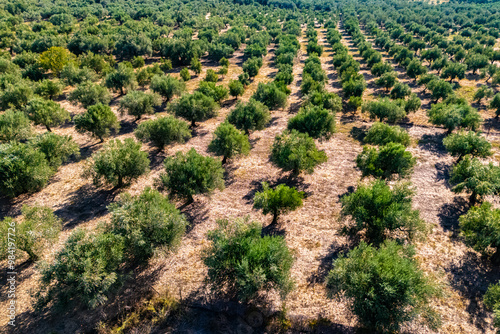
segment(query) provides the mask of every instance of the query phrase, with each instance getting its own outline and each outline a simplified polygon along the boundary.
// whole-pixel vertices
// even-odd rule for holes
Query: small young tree
[[[336,94],[332,92],[320,91],[313,91],[306,97],[305,105],[310,104],[326,109],[336,114],[337,113],[342,111],[342,99]]]
[[[366,103],[362,107],[362,112],[368,112],[370,116],[370,119],[374,119],[378,118],[382,122],[386,120],[391,123],[395,123],[401,120],[406,117],[406,113],[404,109],[395,101],[390,100],[390,99],[386,97],[377,100],[373,100]]]
[[[190,74],[188,69],[186,67],[184,68],[180,71],[180,75],[183,81],[185,82],[189,80],[190,80],[191,76],[191,74]]]
[[[413,168],[416,162],[416,158],[414,158],[410,152],[406,151],[406,147],[401,144],[391,142],[379,148],[379,150],[365,145],[362,152],[356,158],[357,167],[362,171],[363,177],[371,175],[372,176],[384,179],[390,179],[395,174],[402,178],[406,177],[411,174]]]
[[[414,112],[415,112],[421,107],[421,103],[422,103],[420,99],[415,93],[411,93],[409,97],[405,100],[404,101],[404,108],[406,113],[408,114]]]
[[[272,162],[285,171],[292,171],[293,175],[298,175],[302,170],[308,173],[312,173],[317,165],[327,161],[327,157],[324,151],[318,151],[314,140],[306,134],[301,133],[295,130],[290,131],[285,131],[281,134],[276,136],[272,148],[271,158]]]
[[[377,80],[376,78],[375,85],[385,88],[387,92],[388,90],[392,88],[397,81],[397,76],[395,72],[384,72]]]
[[[487,98],[491,98],[489,97],[493,96],[493,89],[492,89],[485,85],[481,85],[476,91],[473,98],[478,103],[480,103],[482,99]]]
[[[429,120],[432,124],[444,126],[450,134],[455,128],[466,128],[472,130],[476,130],[479,126],[481,119],[478,112],[468,104],[462,104],[452,103],[448,104],[443,102],[433,105],[427,113]]]
[[[128,115],[134,116],[136,121],[140,119],[142,115],[154,113],[154,107],[161,105],[161,98],[159,94],[153,93],[146,93],[142,91],[131,91],[120,100],[120,105],[119,110],[123,116],[126,111]]]
[[[140,124],[134,132],[137,139],[143,142],[150,142],[161,150],[167,145],[174,143],[183,143],[191,138],[191,133],[187,122],[178,119],[172,116],[165,116],[167,117],[162,117],[152,120],[148,120]]]
[[[73,61],[75,57],[71,52],[64,48],[57,46],[52,46],[47,50],[41,53],[38,61],[43,68],[47,70],[51,70],[57,77],[59,75],[65,65]]]
[[[335,115],[319,106],[307,105],[299,111],[299,113],[288,121],[288,130],[296,130],[303,133],[307,133],[311,138],[330,138],[335,131]]]
[[[242,133],[233,125],[228,122],[223,122],[215,129],[213,138],[208,147],[209,151],[219,156],[223,156],[222,164],[225,164],[228,158],[230,159],[236,156],[243,155],[248,155],[250,148],[250,144],[248,138],[248,136]]]
[[[384,123],[375,122],[370,128],[367,132],[363,140],[365,143],[369,144],[382,146],[392,142],[393,143],[398,143],[405,146],[409,146],[410,142],[410,137],[407,131],[398,126],[391,126]]]
[[[417,318],[427,320],[427,326],[436,329],[438,322],[439,315],[427,306],[432,298],[439,295],[440,290],[427,279],[423,272],[419,269],[417,261],[413,258],[414,252],[412,248],[403,246],[394,241],[386,241],[379,249],[362,242],[345,256],[340,257],[334,261],[334,268],[327,277],[327,290],[330,298],[341,293],[351,300],[349,307],[354,314],[356,314],[362,326],[376,332],[398,332],[402,324]]]
[[[131,138],[126,138],[123,142],[120,140],[111,140],[105,144],[103,148],[92,155],[92,160],[86,168],[84,172],[84,176],[91,178],[96,186],[100,186],[104,183],[110,184],[119,188],[129,184],[136,179],[149,171],[149,161],[147,152],[141,151],[141,143],[137,143]]]
[[[136,87],[137,83],[134,71],[132,67],[124,63],[119,63],[117,70],[114,71],[108,74],[105,79],[105,84],[109,89],[118,90],[120,91],[121,95],[125,94],[124,89],[125,88],[129,90]]]
[[[117,287],[121,277],[117,272],[124,259],[124,242],[121,236],[110,233],[88,233],[82,229],[78,229],[70,234],[62,249],[56,254],[54,263],[42,269],[41,286],[38,296],[37,306],[41,308],[50,302],[56,301],[56,305],[66,306],[68,302],[75,299],[80,301],[89,308],[94,308],[105,303],[112,290]]]
[[[143,57],[141,56],[136,56],[132,58],[131,63],[134,69],[135,68],[141,68],[145,66],[145,61]]]
[[[75,126],[76,130],[80,133],[90,132],[92,136],[99,138],[103,142],[105,137],[109,136],[111,130],[118,131],[120,127],[120,125],[116,116],[109,106],[100,103],[95,105],[90,106],[85,113],[77,115],[74,118]]]
[[[100,103],[106,105],[110,103],[111,99],[109,92],[106,88],[100,85],[94,84],[91,82],[84,82],[76,87],[69,95],[69,100],[74,104],[81,103],[84,108]]]
[[[35,87],[35,94],[51,100],[61,95],[62,91],[64,87],[63,86],[58,80],[54,80],[44,79]]]
[[[163,186],[168,189],[171,196],[176,198],[185,199],[190,203],[193,202],[193,195],[198,194],[208,194],[212,192],[216,189],[223,190],[224,188],[223,169],[220,161],[211,157],[205,157],[196,152],[194,148],[184,154],[178,151],[174,157],[169,157],[164,160],[165,172],[160,175],[160,181]]]
[[[244,94],[245,90],[245,88],[243,84],[238,80],[231,80],[229,83],[229,91],[230,95],[234,97],[236,99],[238,99],[238,96],[242,96]]]
[[[197,75],[201,74],[202,70],[202,65],[198,58],[193,58],[191,61],[190,65],[190,69]]]
[[[500,93],[497,93],[493,98],[490,103],[489,106],[490,109],[495,109],[495,114],[497,119],[500,115]]]
[[[14,197],[24,193],[32,193],[37,191],[44,187],[53,174],[53,170],[49,165],[42,152],[29,145],[15,142],[11,142],[7,144],[0,144],[0,176],[0,192],[3,196]]]
[[[397,82],[393,87],[390,93],[390,97],[393,99],[403,99],[410,95],[411,93],[411,88],[406,84],[400,83],[402,82]]]
[[[273,81],[267,84],[259,83],[256,91],[252,97],[254,99],[261,102],[269,108],[269,109],[274,110],[285,107],[287,100],[287,94],[281,90]]]
[[[24,112],[13,109],[10,109],[0,115],[0,141],[4,142],[15,141],[22,141],[27,139],[32,136],[32,131],[30,121]]]
[[[191,122],[191,126],[194,127],[196,126],[196,122],[201,122],[216,116],[219,105],[215,102],[213,98],[209,97],[198,91],[196,91],[192,94],[186,94],[182,96],[173,103],[171,107],[176,116],[181,117]]]
[[[447,150],[452,156],[457,157],[459,162],[465,155],[470,155],[474,157],[478,157],[485,158],[492,155],[491,148],[491,144],[483,137],[479,134],[470,130],[469,132],[462,132],[450,135],[443,139],[443,143]]]
[[[48,132],[37,136],[29,141],[29,145],[43,153],[50,167],[57,171],[60,165],[68,160],[70,156],[78,157],[80,156],[79,145],[73,141],[72,136],[63,136]]]
[[[262,58],[249,58],[244,62],[242,66],[244,73],[247,73],[250,78],[251,78],[255,77],[258,73],[259,69],[263,66]]]
[[[470,194],[469,200],[471,205],[473,205],[477,202],[482,200],[486,195],[498,195],[500,192],[500,168],[495,166],[491,163],[485,165],[477,158],[472,158],[469,156],[465,156],[460,162],[456,164],[451,173],[450,182],[453,186],[452,191],[458,193],[465,192]]]
[[[148,187],[140,194],[134,197],[127,193],[121,195],[118,201],[111,204],[108,208],[111,213],[111,224],[108,230],[113,234],[123,237],[125,249],[124,250],[133,260],[140,263],[148,260],[154,253],[155,249],[161,247],[168,250],[172,250],[179,245],[182,237],[188,224],[185,217],[167,198],[157,191]]]
[[[150,88],[154,92],[159,94],[167,100],[167,102],[171,100],[174,96],[178,96],[182,94],[185,89],[185,83],[169,75],[155,75],[151,80],[151,84]]]
[[[268,183],[264,182],[262,184],[263,190],[255,194],[253,207],[256,209],[262,209],[264,215],[272,214],[273,218],[271,224],[276,224],[280,215],[293,211],[302,206],[302,200],[304,197],[304,192],[299,192],[293,187],[289,187],[284,184],[279,184],[275,189],[271,189]]]
[[[423,63],[416,59],[412,59],[408,65],[406,69],[407,73],[408,76],[413,79],[416,80],[416,78],[423,74],[427,73],[427,68],[421,64]]]
[[[241,301],[246,302],[257,297],[258,291],[268,291],[273,289],[278,291],[283,301],[293,287],[293,282],[291,278],[291,269],[293,262],[293,256],[282,236],[262,236],[262,226],[258,223],[249,223],[245,220],[239,220],[232,222],[225,220],[217,220],[218,228],[208,233],[208,238],[212,244],[203,252],[203,262],[208,268],[207,280],[213,291],[223,292],[232,297],[236,297]]]
[[[464,239],[466,244],[475,250],[485,255],[490,255],[494,263],[500,261],[500,209],[493,208],[492,204],[488,202],[484,202],[481,206],[477,207],[477,206],[470,208],[468,212],[459,218],[461,231],[461,235]]]
[[[434,80],[430,81],[427,85],[427,87],[431,92],[432,96],[436,103],[439,99],[445,99],[449,96],[453,94],[453,88],[450,83],[446,82],[447,81],[436,79],[438,80]]]
[[[215,102],[219,103],[228,97],[228,89],[223,86],[224,85],[219,85],[217,86],[214,82],[210,82],[202,81],[202,83],[201,81],[197,90],[207,96],[212,98]]]
[[[216,83],[218,80],[218,76],[216,72],[212,69],[208,69],[205,76],[204,81],[209,82],[211,82]]]
[[[37,125],[43,125],[51,133],[51,127],[57,126],[62,124],[70,119],[70,115],[68,111],[61,107],[58,103],[51,100],[47,100],[40,97],[34,97],[30,101],[26,107],[26,112],[31,120]]]
[[[491,284],[488,288],[487,292],[485,293],[483,301],[486,307],[494,311],[494,326],[498,329],[500,329],[500,282],[496,284]]]
[[[263,130],[270,120],[270,114],[268,109],[265,105],[260,102],[251,99],[246,103],[238,103],[228,116],[227,119],[229,123],[233,124],[236,128],[244,131],[248,135],[250,131],[259,130]]]
[[[462,79],[465,77],[465,73],[467,69],[467,65],[456,62],[451,62],[442,70],[441,77],[441,78],[445,79],[449,79],[450,83],[455,79]]]

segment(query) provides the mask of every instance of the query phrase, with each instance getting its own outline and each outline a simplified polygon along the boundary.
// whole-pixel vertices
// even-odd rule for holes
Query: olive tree
[[[263,130],[270,120],[270,116],[269,109],[264,104],[253,99],[251,99],[246,103],[238,103],[228,116],[227,119],[229,123],[233,124],[236,128],[244,131],[248,135],[250,131],[259,130]]]
[[[99,138],[103,142],[105,137],[109,136],[111,130],[116,131],[120,130],[120,125],[116,116],[109,106],[98,103],[98,104],[90,106],[85,113],[77,115],[74,118],[75,126],[76,130],[80,133],[90,132],[92,136]]]
[[[120,101],[119,111],[120,111],[122,115],[126,112],[127,114],[135,117],[136,121],[140,119],[142,115],[154,113],[154,107],[161,105],[161,98],[159,94],[153,93],[146,93],[142,91],[129,91]]]
[[[375,145],[385,145],[389,143],[397,143],[401,144],[405,146],[409,146],[410,142],[410,137],[407,131],[398,126],[391,126],[384,123],[379,122],[375,122],[370,128],[363,139],[364,143]]]
[[[4,142],[8,142],[13,140],[18,141],[22,141],[28,139],[32,134],[32,130],[29,118],[27,116],[24,112],[14,109],[9,109],[0,115],[0,141]]]
[[[432,124],[444,126],[450,134],[455,128],[464,128],[472,130],[476,130],[479,126],[481,119],[478,112],[468,104],[460,103],[446,103],[442,103],[434,104],[427,113],[429,120]]]
[[[470,155],[474,157],[478,157],[485,158],[492,155],[491,148],[491,144],[483,137],[479,134],[475,132],[471,131],[465,132],[463,131],[458,133],[452,134],[443,139],[443,143],[447,150],[452,156],[457,157],[459,162],[465,155]]]
[[[47,132],[30,139],[28,144],[44,154],[46,160],[51,168],[57,170],[61,164],[67,161],[70,156],[79,157],[80,155],[79,145],[75,142],[73,140],[71,136],[64,136],[49,132]]]
[[[36,98],[31,99],[26,107],[26,112],[31,120],[37,125],[43,125],[50,132],[52,131],[51,128],[62,124],[70,119],[70,115],[68,111],[63,108],[56,102],[39,97],[34,97]]]
[[[151,80],[151,85],[150,87],[152,91],[159,94],[163,97],[169,102],[174,96],[178,96],[182,94],[185,89],[185,83],[169,75],[155,75]]]
[[[335,115],[319,106],[307,105],[298,112],[300,113],[288,120],[288,130],[296,130],[303,133],[307,133],[311,138],[330,138],[335,131]]]
[[[187,122],[178,119],[172,116],[167,116],[163,117],[160,117],[156,119],[148,120],[141,123],[134,132],[137,139],[143,142],[150,142],[161,150],[167,145],[174,143],[183,143],[191,138],[191,133]]]
[[[101,104],[106,105],[110,103],[111,99],[109,92],[106,88],[100,85],[92,83],[93,82],[86,81],[76,87],[69,95],[69,100],[74,104],[80,103],[84,108],[101,103]]]
[[[208,150],[219,156],[223,156],[222,164],[226,164],[227,160],[240,155],[248,155],[250,148],[250,144],[248,138],[248,136],[242,133],[233,125],[228,122],[223,122],[218,126],[214,132],[213,138],[208,147]]]
[[[257,192],[254,197],[254,203],[253,207],[256,209],[262,209],[263,215],[272,214],[273,218],[271,224],[277,224],[279,216],[295,210],[302,206],[302,200],[304,197],[304,192],[298,191],[293,187],[289,187],[284,184],[280,184],[273,189],[269,187],[269,183],[263,182],[262,185],[262,191]]]
[[[416,158],[413,157],[411,153],[407,151],[404,145],[391,142],[377,149],[369,146],[364,146],[362,152],[357,156],[356,161],[357,166],[362,172],[363,176],[372,176],[384,179],[390,179],[395,174],[396,174],[403,178],[411,174],[413,168],[416,162]]]
[[[124,63],[119,63],[118,67],[115,71],[111,72],[106,76],[105,81],[105,85],[109,88],[115,90],[119,90],[122,96],[125,93],[123,88],[129,89],[133,89],[136,87],[137,83],[134,71],[132,67]]]
[[[219,106],[212,97],[207,96],[199,91],[196,91],[192,94],[185,94],[175,101],[170,107],[177,117],[181,117],[191,122],[192,127],[196,127],[196,122],[200,122],[215,117],[217,114],[217,110]]]
[[[377,100],[373,100],[363,104],[362,108],[362,112],[368,112],[371,119],[378,118],[382,122],[386,120],[391,123],[395,123],[401,120],[406,117],[406,113],[404,109],[395,101],[390,100],[390,99],[386,97]]]

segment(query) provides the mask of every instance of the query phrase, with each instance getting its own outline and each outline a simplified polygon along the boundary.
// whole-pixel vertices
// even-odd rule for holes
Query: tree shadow
[[[132,133],[135,129],[137,127],[137,123],[134,121],[130,121],[122,120],[120,123],[120,130],[118,131],[118,135],[122,135]]]
[[[493,129],[495,131],[500,131],[500,125],[499,118],[498,118],[492,117],[494,118],[489,118],[485,119],[483,125],[486,130],[486,132],[489,136],[491,130]]]
[[[204,201],[196,201],[196,198],[195,201],[191,203],[186,203],[178,208],[181,212],[186,218],[189,223],[186,229],[186,233],[190,233],[197,225],[207,220],[208,216],[209,209]]]
[[[444,156],[448,153],[443,143],[443,139],[447,136],[442,133],[437,133],[435,134],[424,134],[418,142],[418,147],[422,149],[430,152],[440,157]]]
[[[352,245],[350,244],[341,244],[335,241],[329,246],[326,254],[321,258],[320,263],[318,267],[307,279],[308,284],[311,285],[321,284],[325,283],[326,278],[328,274],[333,268],[333,261],[337,259],[341,254],[346,253],[351,249]]]
[[[62,218],[65,223],[63,226],[63,230],[71,229],[83,222],[85,222],[104,216],[107,212],[107,207],[116,197],[119,192],[115,188],[106,190],[96,189],[93,185],[85,184],[68,195],[66,202],[70,204],[64,205],[53,212],[57,215]]]
[[[500,272],[497,266],[493,265],[474,252],[469,251],[461,258],[459,262],[455,262],[445,271],[452,275],[450,282],[453,288],[457,289],[462,294],[466,296],[469,302],[466,308],[466,310],[470,316],[470,321],[478,328],[484,329],[490,326],[486,321],[489,316],[489,312],[485,308],[482,302],[483,297],[490,284],[496,284],[500,279]]]
[[[459,217],[467,212],[470,206],[468,201],[461,197],[454,197],[453,202],[443,204],[439,210],[438,215],[439,221],[444,230],[452,232],[452,236],[457,239],[459,232]]]
[[[354,139],[358,141],[362,144],[363,144],[367,129],[368,129],[366,125],[362,125],[361,127],[353,126],[349,132],[350,136]]]
[[[435,163],[435,167],[437,172],[436,176],[436,180],[439,181],[443,180],[446,181],[444,185],[448,188],[452,188],[448,181],[450,178],[450,172],[451,166],[452,165],[441,162]]]
[[[271,223],[262,228],[262,234],[261,232],[262,237],[267,236],[280,236],[285,237],[286,235],[286,229],[283,224],[282,225],[279,221],[278,223]]]
[[[225,181],[224,182],[226,187],[227,187],[235,183],[237,179],[237,178],[234,174],[234,172],[239,168],[230,161],[224,165],[224,172],[223,176]]]

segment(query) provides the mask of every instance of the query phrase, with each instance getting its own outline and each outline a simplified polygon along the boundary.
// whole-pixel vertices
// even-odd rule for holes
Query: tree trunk
[[[227,156],[223,156],[222,163],[223,165],[226,164],[227,160]]]
[[[272,225],[273,225],[277,224],[278,218],[278,213],[276,212],[273,213],[273,218],[271,224]]]
[[[52,132],[51,128],[47,125],[44,126],[46,127],[47,131]]]
[[[123,186],[123,178],[122,176],[118,176],[118,182],[117,187],[120,188]]]
[[[191,127],[194,128],[196,126],[195,121],[196,120],[192,120],[191,123]]]
[[[469,200],[470,206],[474,206],[477,202],[477,194],[476,192],[472,192],[469,198]]]

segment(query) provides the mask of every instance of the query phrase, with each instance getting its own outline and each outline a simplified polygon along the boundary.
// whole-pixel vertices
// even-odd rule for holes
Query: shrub
[[[248,74],[251,78],[255,77],[258,73],[259,69],[263,66],[262,58],[250,58],[245,61],[242,66],[244,72]]]
[[[324,87],[324,84],[315,80],[314,79],[309,73],[304,73],[303,76],[300,91],[302,95],[306,95],[312,92],[317,91],[322,91]]]
[[[473,99],[479,103],[480,103],[483,98],[488,98],[493,96],[493,89],[492,89],[485,85],[481,85],[476,91],[474,95]]]
[[[268,123],[270,119],[270,114],[268,109],[265,105],[260,102],[251,99],[246,103],[238,103],[228,116],[227,119],[229,123],[233,124],[236,128],[244,131],[248,135],[251,130],[263,130]]]
[[[165,196],[161,195],[158,191],[147,188],[137,196],[133,197],[129,194],[122,194],[117,202],[113,203],[108,207],[111,214],[111,225],[109,229],[111,233],[121,236],[124,240],[125,252],[137,262],[147,261],[153,254],[156,248],[161,247],[165,249],[170,250],[179,245],[188,223],[185,218],[180,212]]]
[[[120,127],[120,125],[116,116],[111,110],[109,106],[100,103],[95,105],[90,106],[85,113],[74,116],[75,128],[79,133],[90,132],[95,137],[99,138],[103,142],[105,137],[109,136],[111,130],[118,131]]]
[[[404,110],[397,102],[393,101],[386,97],[377,100],[373,100],[368,102],[363,105],[362,110],[364,112],[368,112],[370,116],[370,119],[374,119],[378,118],[382,122],[386,120],[391,123],[395,123],[403,119],[406,115]]]
[[[484,202],[481,206],[477,207],[477,206],[470,208],[468,212],[459,218],[461,231],[461,236],[465,239],[465,243],[484,255],[492,255],[492,260],[497,263],[500,259],[500,209],[495,209],[489,202]]]
[[[250,83],[250,76],[245,72],[244,72],[238,76],[238,81],[240,81],[243,85],[245,87],[249,85]]]
[[[44,154],[49,166],[55,170],[63,163],[67,161],[70,156],[78,157],[80,156],[79,145],[73,141],[71,136],[63,136],[47,132],[37,136],[29,141],[29,145],[33,146],[36,149]]]
[[[199,75],[201,73],[202,69],[202,65],[200,61],[196,58],[193,58],[190,63],[190,69],[197,75]]]
[[[208,69],[205,76],[204,81],[209,82],[211,82],[216,83],[218,80],[218,76],[216,72],[212,69]]]
[[[215,83],[202,81],[202,83],[201,81],[197,90],[207,96],[212,98],[215,102],[219,103],[223,100],[227,98],[228,94],[228,89],[221,85],[217,86]]]
[[[394,72],[384,72],[379,78],[375,80],[375,84],[378,86],[385,88],[386,90],[387,91],[394,86],[397,81],[397,74]]]
[[[32,131],[29,119],[24,112],[13,109],[10,109],[0,115],[0,141],[6,142],[15,140],[18,141],[22,141],[27,139],[32,136]]]
[[[389,143],[397,143],[401,144],[405,146],[409,146],[410,142],[410,137],[407,131],[398,126],[392,126],[379,122],[375,122],[370,128],[363,139],[365,143],[375,145],[385,145]]]
[[[120,105],[119,110],[123,116],[124,111],[129,115],[134,116],[136,120],[140,119],[142,115],[147,114],[154,114],[154,106],[159,106],[161,103],[161,98],[158,94],[154,93],[146,93],[142,91],[131,91],[120,100]]]
[[[248,140],[248,136],[242,133],[231,124],[228,122],[223,122],[218,126],[214,132],[213,138],[208,147],[208,150],[219,156],[223,156],[222,164],[225,164],[227,160],[239,155],[248,155],[250,148],[250,144]]]
[[[308,105],[299,111],[299,113],[288,121],[288,130],[296,130],[303,133],[307,133],[310,137],[317,138],[330,138],[335,131],[335,118],[333,114],[327,110],[317,106]]]
[[[92,155],[92,161],[86,168],[84,172],[84,176],[92,178],[93,182],[96,186],[100,186],[103,182],[118,187],[122,187],[130,183],[142,175],[148,172],[150,163],[147,152],[141,151],[141,144],[136,142],[131,138],[126,138],[123,142],[120,140],[111,140],[105,144],[103,148]]]
[[[278,291],[283,300],[292,289],[293,285],[290,272],[293,261],[293,257],[282,236],[262,236],[262,226],[258,223],[250,223],[239,220],[233,223],[226,220],[218,220],[218,228],[208,233],[208,238],[211,242],[211,246],[204,251],[203,262],[208,268],[207,280],[213,290],[235,296],[241,301],[245,302],[256,297],[259,291],[267,291],[274,289]]]
[[[162,58],[161,60],[160,58],[160,69],[165,73],[171,70],[172,70],[173,66],[172,65],[172,61],[169,59]]]
[[[433,98],[436,102],[440,99],[445,99],[449,96],[453,94],[453,88],[450,83],[446,82],[447,81],[436,79],[438,80],[432,80],[428,82],[427,87],[431,92]]]
[[[183,81],[187,81],[190,80],[191,76],[191,74],[190,74],[188,69],[187,68],[183,68],[180,72],[180,75],[183,80]]]
[[[490,103],[489,108],[491,109],[495,109],[496,118],[498,118],[500,114],[500,93],[497,93],[493,98]]]
[[[397,82],[393,87],[390,93],[390,97],[393,99],[403,99],[410,95],[411,94],[411,90],[409,86],[407,84],[403,84],[399,82]]]
[[[275,83],[272,82],[267,84],[259,83],[256,91],[252,97],[254,100],[261,102],[265,105],[270,109],[273,110],[285,107],[287,100],[287,94],[278,88]]]
[[[295,210],[302,206],[302,200],[304,197],[304,192],[299,192],[293,187],[289,187],[283,184],[279,184],[275,189],[271,189],[267,182],[262,183],[263,190],[255,194],[253,207],[256,209],[262,209],[264,215],[271,214],[273,217],[271,225],[277,223],[279,216]]]
[[[327,277],[327,289],[330,297],[342,293],[351,300],[349,306],[353,313],[356,314],[362,326],[378,332],[397,332],[402,324],[421,316],[421,319],[427,320],[429,326],[435,328],[438,323],[429,321],[433,319],[438,319],[438,315],[427,306],[431,298],[438,295],[439,289],[432,285],[419,268],[417,261],[413,258],[414,252],[412,248],[402,246],[394,241],[388,241],[378,249],[363,242],[347,254],[340,257],[334,261],[334,268]]]
[[[83,83],[88,81],[91,82],[96,82],[98,79],[98,75],[91,69],[87,67],[79,68],[75,63],[70,63],[65,66],[62,70],[60,77],[66,85],[71,86],[75,86]]]
[[[74,55],[66,49],[58,46],[52,46],[48,50],[41,53],[39,58],[39,62],[45,70],[51,70],[56,76],[59,75],[65,65],[74,60]]]
[[[61,95],[62,91],[64,87],[59,83],[59,81],[44,79],[37,85],[34,92],[36,94],[48,99],[52,99]]]
[[[465,156],[460,162],[455,165],[451,173],[450,182],[453,186],[452,191],[458,193],[465,192],[470,194],[469,200],[471,205],[473,205],[479,200],[480,202],[485,195],[498,195],[500,192],[500,168],[495,166],[491,163],[485,165],[481,163],[478,158],[472,158],[469,156]]]
[[[443,139],[443,143],[446,148],[451,155],[458,158],[459,162],[464,156],[469,154],[475,157],[485,158],[492,155],[491,149],[491,145],[485,138],[481,137],[478,133],[471,131],[467,132],[462,132],[450,135]]]
[[[336,94],[332,92],[320,91],[313,91],[307,96],[305,104],[310,104],[327,109],[332,112],[335,113],[342,111],[342,99]]]
[[[450,134],[455,128],[465,128],[475,131],[479,126],[481,119],[477,111],[473,108],[466,104],[447,103],[443,102],[443,103],[434,104],[427,113],[429,120],[432,124],[444,126]]]
[[[198,91],[197,91],[192,94],[186,94],[182,96],[173,103],[171,107],[176,116],[181,117],[191,122],[191,126],[194,127],[196,124],[196,122],[201,122],[216,116],[217,114],[218,105],[213,98],[209,97]]]
[[[231,57],[235,50],[230,46],[226,44],[222,43],[212,43],[209,48],[208,53],[208,58],[212,60],[217,62],[221,60],[221,59],[225,59],[228,60],[225,58]]]
[[[0,144],[0,175],[3,175],[0,179],[0,194],[10,197],[15,197],[24,193],[32,193],[37,191],[44,187],[53,173],[43,153],[37,150],[33,147],[26,144],[11,142],[7,144]]]
[[[130,89],[134,89],[137,84],[135,75],[134,71],[132,67],[124,63],[119,63],[117,70],[114,71],[108,74],[105,79],[105,85],[109,88],[115,90],[119,90],[122,96],[124,93],[124,88]]]
[[[407,99],[408,100],[404,101],[404,108],[406,113],[416,112],[421,106],[421,101],[416,94],[412,93]]]
[[[211,157],[205,157],[199,154],[193,148],[185,154],[177,152],[175,156],[166,158],[164,162],[165,169],[165,173],[160,175],[160,182],[169,192],[172,197],[183,199],[187,199],[189,203],[193,201],[193,195],[198,194],[208,194],[217,189],[224,190],[223,170],[221,162]]]
[[[81,103],[84,108],[101,103],[101,104],[106,105],[112,100],[108,91],[105,87],[95,84],[91,82],[85,82],[78,85],[69,95],[69,99],[73,104]]]
[[[243,84],[238,80],[231,80],[229,83],[229,91],[230,95],[234,97],[236,99],[244,94],[245,90],[245,88]]]
[[[37,125],[41,125],[45,126],[48,131],[52,131],[51,127],[57,126],[62,124],[66,121],[70,119],[70,115],[68,111],[62,108],[58,103],[51,100],[47,100],[40,97],[32,98],[26,107],[26,112],[31,120]]]
[[[26,82],[19,82],[14,84],[6,83],[6,86],[4,90],[0,90],[0,105],[2,110],[10,109],[11,108],[18,109],[22,109],[29,101],[33,95],[33,90],[30,85]]]
[[[41,288],[38,297],[38,307],[42,307],[51,301],[56,300],[56,304],[64,306],[70,301],[77,299],[89,308],[94,308],[105,303],[109,295],[120,282],[120,277],[118,273],[119,266],[123,263],[124,253],[123,237],[109,233],[87,233],[82,229],[76,229],[68,238],[64,245],[63,249],[56,254],[55,261],[50,265],[42,269]]]
[[[402,178],[409,176],[416,162],[416,158],[414,158],[410,152],[406,151],[406,147],[401,144],[391,142],[381,147],[378,150],[372,147],[366,146],[363,147],[363,151],[357,156],[356,161],[357,167],[361,169],[363,177],[371,175],[375,177],[379,177],[383,179],[390,179],[394,174],[398,174]]]
[[[180,96],[185,89],[185,83],[169,75],[156,75],[152,77],[150,89],[159,94],[163,97],[169,102],[175,95]]]
[[[281,135],[277,135],[273,143],[271,157],[272,162],[285,171],[292,171],[294,175],[298,175],[301,171],[305,171],[308,173],[312,173],[317,165],[327,161],[326,155],[324,151],[318,151],[313,139],[306,134],[301,133],[295,130],[290,131],[284,131]]]
[[[141,56],[136,56],[132,58],[131,63],[134,69],[135,68],[141,68],[145,66],[145,61],[143,57]]]
[[[187,123],[172,116],[167,116],[165,117],[160,117],[156,119],[143,122],[138,126],[134,133],[137,139],[143,142],[150,142],[161,150],[167,145],[174,143],[183,143],[191,138],[191,132]]]
[[[494,284],[496,285],[491,284],[488,288],[487,292],[485,293],[483,301],[484,301],[485,306],[494,311],[494,325],[496,328],[500,328],[500,283]]]

